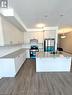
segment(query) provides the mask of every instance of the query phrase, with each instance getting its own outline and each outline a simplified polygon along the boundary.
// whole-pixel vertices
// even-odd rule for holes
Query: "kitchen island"
[[[69,73],[71,66],[71,59],[72,55],[64,52],[54,54],[48,53],[50,52],[46,52],[40,51],[42,52],[38,52],[36,55],[36,72],[61,72],[68,71]]]

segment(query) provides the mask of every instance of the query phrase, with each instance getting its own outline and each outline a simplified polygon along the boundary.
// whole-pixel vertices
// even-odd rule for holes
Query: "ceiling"
[[[38,23],[42,23],[46,24],[46,27],[53,26],[59,26],[59,28],[64,27],[72,27],[72,19],[71,21],[72,17],[72,0],[9,0],[9,7],[15,8],[14,9],[19,16],[22,20],[28,29],[29,28],[36,28],[36,24]]]

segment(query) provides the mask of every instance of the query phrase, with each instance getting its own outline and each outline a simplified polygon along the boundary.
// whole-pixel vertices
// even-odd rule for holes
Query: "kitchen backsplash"
[[[22,45],[22,48],[30,48],[32,44],[33,45],[38,45],[39,48],[43,48],[43,43],[34,44],[26,43]]]

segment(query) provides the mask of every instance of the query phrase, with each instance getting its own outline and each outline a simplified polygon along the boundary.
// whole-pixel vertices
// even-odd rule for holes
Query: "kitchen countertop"
[[[58,57],[72,57],[72,54],[71,54],[64,52],[59,52],[55,54],[52,54],[48,52],[39,51],[41,52],[37,52],[36,57],[37,58],[42,58],[53,57],[53,58]]]
[[[64,52],[60,52],[59,54],[59,52],[55,54],[51,54],[48,52],[39,51],[38,53],[37,51],[36,58],[41,58],[54,57],[72,57],[72,54],[71,54]],[[1,58],[15,58],[20,54],[27,50],[29,50],[29,48],[24,48],[20,49],[11,53],[6,55],[2,57],[0,57]]]
[[[20,49],[16,51],[9,54],[2,57],[0,57],[1,58],[15,58],[20,54],[24,52],[24,51],[28,49],[23,49],[25,48],[21,49]]]

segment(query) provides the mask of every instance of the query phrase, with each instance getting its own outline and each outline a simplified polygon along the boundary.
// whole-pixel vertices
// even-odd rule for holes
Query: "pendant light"
[[[64,15],[63,12],[61,15],[60,13],[61,23],[61,27],[63,27],[63,23],[62,23]],[[63,32],[61,36],[62,39],[66,38],[65,34],[64,33],[64,29]]]
[[[65,34],[63,33],[61,36],[62,39],[66,38]]]

